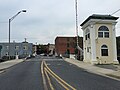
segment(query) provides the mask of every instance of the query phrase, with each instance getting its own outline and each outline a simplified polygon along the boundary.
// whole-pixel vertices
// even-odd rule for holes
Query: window
[[[90,33],[88,33],[88,37],[90,40]]]
[[[109,32],[104,32],[104,36],[105,38],[109,38]]]
[[[6,46],[6,49],[9,49],[9,46]]]
[[[15,50],[19,50],[19,46],[15,46]]]
[[[70,46],[68,42],[67,45],[68,48]]]
[[[19,55],[19,53],[17,52],[15,52],[15,55]]]
[[[87,52],[90,53],[91,51],[91,47],[87,47]]]
[[[27,46],[23,46],[23,49],[26,50],[29,48]]]
[[[85,36],[85,40],[90,39],[90,30],[88,29],[86,29]]]
[[[87,47],[87,52],[89,52],[89,47]]]
[[[10,55],[9,54],[9,52],[6,52],[6,56]]]
[[[108,56],[108,47],[106,45],[102,45],[101,48],[101,55],[104,56]]]
[[[67,41],[69,41],[69,37],[68,36]]]
[[[87,35],[85,35],[85,40],[87,40]]]
[[[98,32],[98,37],[102,38],[103,36],[103,32]]]
[[[105,26],[101,26],[100,28],[99,26],[98,33],[98,37],[101,38],[109,38],[109,29]]]

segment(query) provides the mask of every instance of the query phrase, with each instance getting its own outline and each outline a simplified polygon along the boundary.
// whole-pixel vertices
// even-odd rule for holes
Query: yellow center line
[[[45,66],[48,73],[55,77],[54,78],[57,78],[57,82],[59,80],[59,82],[62,82],[62,84],[65,84],[61,86],[64,86],[64,88],[66,88],[66,86],[70,87],[72,90],[76,90],[76,89],[67,83],[53,72],[47,65],[45,61],[42,62],[44,63]],[[68,88],[67,90],[69,90]],[[67,85],[65,86],[65,85]]]
[[[41,67],[41,71],[43,82],[44,90],[48,90],[46,82],[44,73],[43,68],[43,62],[42,60]]]
[[[44,68],[47,79],[50,86],[51,90],[54,90],[53,85],[52,87],[51,81],[46,71],[46,68]]]
[[[69,88],[67,87],[61,82],[56,78],[55,78],[53,74],[51,74],[46,68],[46,70],[57,82],[67,90],[69,90]]]

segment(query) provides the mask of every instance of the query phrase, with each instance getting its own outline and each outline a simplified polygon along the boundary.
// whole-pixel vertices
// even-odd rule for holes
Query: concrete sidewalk
[[[109,77],[116,79],[120,81],[120,65],[115,65],[113,66],[117,68],[113,69],[115,68],[111,68],[113,67],[109,65],[105,67],[104,65],[104,68],[101,64],[101,66],[97,65],[99,66],[95,65],[93,65],[89,63],[85,63],[82,61],[80,61],[68,58],[63,58],[64,60],[79,67],[84,69],[89,72],[90,72],[104,76]],[[112,67],[108,69],[107,67]]]
[[[23,59],[15,59],[17,60],[13,60],[2,62],[0,64],[0,73],[4,72],[5,70],[6,69],[11,67],[12,66],[24,61]]]

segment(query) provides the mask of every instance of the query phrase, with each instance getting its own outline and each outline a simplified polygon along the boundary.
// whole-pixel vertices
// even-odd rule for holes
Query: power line
[[[111,14],[109,15],[112,15],[120,11],[120,9],[118,9],[118,10],[114,12]]]
[[[120,11],[120,9],[117,10],[111,14],[108,15],[111,16]],[[100,19],[100,20],[92,24],[95,25],[93,24],[98,23],[104,20],[102,19]]]
[[[1,22],[0,23],[9,23],[7,22],[3,22],[5,21]]]

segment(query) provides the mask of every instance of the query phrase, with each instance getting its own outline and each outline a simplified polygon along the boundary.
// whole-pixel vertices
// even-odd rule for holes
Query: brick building
[[[69,54],[75,54],[76,50],[76,44],[77,40],[76,37],[56,37],[55,42],[55,50],[57,54],[57,55],[61,55],[60,54],[64,56],[64,55]],[[80,48],[83,48],[83,38],[81,37],[79,37],[79,44]]]

